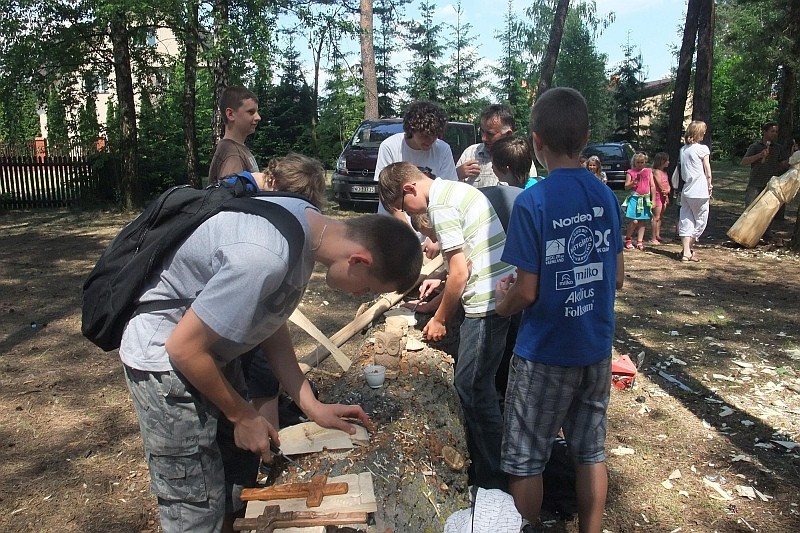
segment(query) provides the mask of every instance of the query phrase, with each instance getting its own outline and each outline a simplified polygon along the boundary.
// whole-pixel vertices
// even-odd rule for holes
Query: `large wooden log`
[[[749,205],[727,233],[730,238],[747,249],[756,246],[781,206],[791,201],[796,194],[800,185],[800,151],[794,153],[790,159],[790,169],[780,176],[773,176],[759,196]]]
[[[375,304],[370,307],[352,321],[330,337],[330,341],[338,347],[342,346],[346,342],[356,334],[368,326],[385,312],[402,300],[404,296],[410,292],[413,288],[408,291],[401,293],[396,292],[382,295]],[[321,346],[299,360],[300,366],[304,373],[319,365],[331,352],[323,346]],[[438,255],[422,267],[420,274],[420,282],[428,277],[443,265],[442,255]]]

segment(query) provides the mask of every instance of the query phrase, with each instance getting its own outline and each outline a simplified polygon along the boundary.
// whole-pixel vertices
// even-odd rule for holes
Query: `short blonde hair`
[[[692,121],[687,127],[685,137],[685,144],[691,144],[696,143],[702,141],[704,137],[707,130],[707,124],[703,121]]]
[[[632,167],[635,166],[635,161],[638,159],[644,159],[645,164],[647,162],[648,158],[647,154],[643,152],[636,152],[631,159],[630,163]]]
[[[326,184],[324,167],[320,161],[298,153],[290,153],[285,156],[271,159],[264,171],[268,183],[274,191],[291,192],[303,196],[318,208],[322,209],[325,203],[325,194]]]

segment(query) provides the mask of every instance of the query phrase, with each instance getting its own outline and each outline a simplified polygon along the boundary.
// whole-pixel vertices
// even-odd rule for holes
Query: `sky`
[[[680,46],[686,10],[686,0],[596,0],[597,12],[601,17],[611,12],[615,12],[615,20],[596,41],[597,50],[608,55],[608,68],[612,67],[624,58],[623,47],[629,39],[634,48],[634,53],[641,53],[646,80],[655,80],[667,76],[676,61],[673,50]],[[503,0],[461,0],[465,21],[473,26],[471,33],[475,38],[478,55],[486,59],[483,68],[488,70],[488,66],[497,62],[501,56],[501,47],[495,36],[496,31],[503,26],[507,3]],[[437,5],[434,23],[456,23],[455,2],[446,0],[432,0]],[[396,64],[406,65],[411,56],[410,51],[398,48],[391,57]],[[414,0],[405,10],[406,18],[419,19],[418,0]],[[524,19],[524,9],[530,2],[526,0],[512,0],[512,8]],[[355,52],[359,51],[358,42],[344,48]],[[549,33],[550,25],[542,30]]]

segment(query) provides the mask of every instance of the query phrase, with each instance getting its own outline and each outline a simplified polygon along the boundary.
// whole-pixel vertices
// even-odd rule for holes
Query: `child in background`
[[[601,181],[605,184],[607,184],[607,178],[606,174],[602,169],[601,162],[598,156],[592,154],[587,160],[586,164],[586,168]]]
[[[669,162],[669,157],[667,153],[663,152],[659,152],[655,154],[653,164],[653,182],[656,190],[654,196],[654,202],[652,212],[652,236],[649,244],[658,245],[663,244],[663,240],[660,233],[663,212],[665,211],[669,202],[669,194],[671,190],[669,183],[669,178],[666,172]]]
[[[265,189],[274,191],[291,192],[303,196],[317,208],[322,209],[325,202],[325,173],[324,168],[318,160],[296,153],[289,153],[288,155],[271,159],[266,168],[262,170],[265,181]]]
[[[639,152],[633,155],[631,162],[632,168],[627,171],[624,189],[632,191],[622,205],[625,210],[625,215],[630,221],[625,238],[625,249],[633,249],[632,237],[634,230],[638,231],[636,248],[640,251],[644,250],[645,222],[651,218],[651,209],[655,188],[651,169],[645,167],[647,160],[646,154]]]
[[[492,168],[494,173],[500,181],[516,187],[525,188],[536,182],[537,178],[530,177],[530,171],[533,160],[532,151],[529,143],[525,138],[518,136],[509,136],[495,142],[492,151]]]

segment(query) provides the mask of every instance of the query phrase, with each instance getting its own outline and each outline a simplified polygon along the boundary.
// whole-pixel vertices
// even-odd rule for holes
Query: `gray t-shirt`
[[[311,204],[298,199],[282,198],[266,200],[279,203],[297,217],[305,232],[304,250],[297,266],[288,265],[289,249],[287,241],[269,221],[257,215],[231,212],[223,212],[211,218],[196,229],[164,263],[164,268],[140,298],[144,301],[196,297],[191,308],[203,322],[222,338],[211,348],[218,364],[222,366],[259,344],[275,332],[285,322],[301,300],[314,266],[305,209],[316,209]],[[124,331],[120,348],[120,356],[124,364],[136,369],[151,371],[167,371],[172,369],[164,344],[186,310],[180,308],[137,315],[129,322]]]

